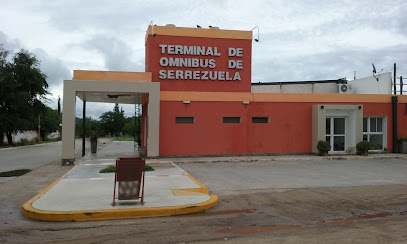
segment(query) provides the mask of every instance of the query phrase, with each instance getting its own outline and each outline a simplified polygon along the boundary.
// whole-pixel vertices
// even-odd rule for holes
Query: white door
[[[346,140],[345,135],[345,131],[346,117],[327,117],[326,120],[326,141],[330,143],[331,148],[330,152],[345,152],[345,142]]]

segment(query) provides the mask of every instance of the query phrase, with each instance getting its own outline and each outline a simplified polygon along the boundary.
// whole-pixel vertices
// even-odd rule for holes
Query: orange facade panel
[[[193,101],[231,101],[229,102],[238,101],[261,102],[293,102],[298,103],[302,102],[313,103],[391,103],[391,99],[392,95],[364,94],[315,94],[297,93],[299,94],[291,93],[257,93],[235,92],[185,92],[161,91],[160,96],[160,101],[186,101],[184,100]],[[407,96],[398,96],[399,103],[407,103]]]
[[[130,72],[108,71],[98,71],[78,70],[74,70],[73,79],[74,80],[84,80],[107,81],[118,81],[141,82],[151,82],[152,80],[152,76],[151,72]]]
[[[289,103],[285,102],[261,102],[251,103],[247,105],[240,102],[193,102],[186,104],[175,101],[160,101],[160,155],[216,155],[239,154],[286,153],[312,153],[312,106],[319,103],[307,102]],[[387,121],[385,132],[387,139],[385,144],[388,151],[392,151],[392,103],[376,103],[362,102],[363,110],[363,116],[385,117]],[[401,102],[398,106],[398,130],[398,137],[407,136],[407,127],[401,125],[407,120],[406,104]],[[184,124],[176,123],[175,117],[194,117],[194,123]],[[240,117],[240,123],[225,124],[222,117]],[[259,117],[268,118],[268,123],[252,123],[252,117]],[[328,104],[353,104],[333,102]]]

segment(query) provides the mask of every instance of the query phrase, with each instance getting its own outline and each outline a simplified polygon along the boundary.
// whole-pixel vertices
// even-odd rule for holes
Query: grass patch
[[[108,167],[103,169],[100,171],[98,172],[101,173],[114,173],[116,169],[116,167],[114,166],[108,166]],[[151,166],[147,164],[146,163],[145,170],[146,171],[155,171],[155,169]]]
[[[25,174],[31,171],[30,169],[21,169],[19,170],[15,170],[11,171],[3,172],[0,173],[0,177],[11,177],[20,176]]]
[[[145,171],[155,171],[155,169],[151,166],[147,164],[145,166]]]
[[[109,167],[103,169],[98,173],[114,173],[116,168],[114,167],[116,166],[107,166]]]
[[[113,141],[134,141],[134,137],[115,137],[114,136]]]

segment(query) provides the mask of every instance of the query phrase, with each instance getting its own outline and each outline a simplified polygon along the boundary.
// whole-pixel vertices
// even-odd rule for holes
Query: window
[[[195,118],[193,117],[176,117],[175,122],[178,124],[194,124],[195,120]]]
[[[241,123],[241,118],[239,117],[223,117],[223,123]]]
[[[368,141],[371,143],[371,150],[384,150],[385,128],[384,124],[386,118],[382,117],[364,117],[363,120],[363,140]]]
[[[252,117],[252,123],[269,123],[269,117]]]

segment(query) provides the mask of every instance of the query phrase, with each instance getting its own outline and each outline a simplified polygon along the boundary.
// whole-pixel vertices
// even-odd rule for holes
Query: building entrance
[[[346,130],[345,125],[346,127],[346,117],[327,117],[326,120],[326,141],[330,143],[331,148],[330,152],[345,152],[345,148],[346,136],[345,132]]]

